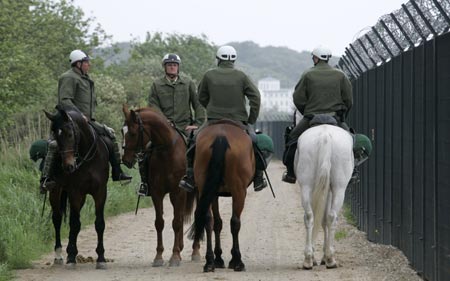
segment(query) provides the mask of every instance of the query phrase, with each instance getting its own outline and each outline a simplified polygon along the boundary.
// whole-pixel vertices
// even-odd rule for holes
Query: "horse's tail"
[[[316,184],[314,187],[312,197],[312,206],[314,217],[314,223],[312,237],[312,241],[315,241],[317,234],[322,222],[325,211],[327,200],[330,190],[330,179],[332,148],[332,143],[331,136],[327,133],[322,133],[322,136],[317,147],[317,154],[318,156],[316,165]]]
[[[227,138],[224,136],[217,136],[212,145],[211,146],[212,151],[210,160],[208,165],[208,169],[204,185],[196,208],[194,222],[190,230],[189,235],[190,238],[196,240],[203,240],[204,236],[204,229],[209,219],[207,216],[209,208],[213,201],[217,198],[217,194],[224,175],[225,159],[225,155],[228,148],[230,147]]]
[[[183,214],[183,223],[189,223],[191,220],[191,216],[194,208],[196,196],[196,192],[187,192],[185,203],[185,206]]]

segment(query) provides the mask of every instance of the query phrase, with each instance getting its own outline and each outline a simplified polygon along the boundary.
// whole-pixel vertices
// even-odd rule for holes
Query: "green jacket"
[[[204,75],[199,85],[199,100],[202,105],[206,107],[207,114],[208,118],[217,119],[227,118],[233,120],[241,121],[253,124],[256,122],[260,108],[260,94],[257,88],[251,81],[246,74],[241,71],[234,68],[234,63],[226,61],[222,61],[217,68],[207,71]],[[248,98],[250,107],[249,115],[246,110],[246,97]]]
[[[94,83],[87,74],[81,74],[80,70],[74,67],[73,67],[60,76],[58,84],[58,103],[63,105],[67,105],[74,106],[80,110],[84,115],[90,119],[95,119],[95,112],[97,103],[94,88]]]
[[[342,110],[344,110],[346,114],[351,108],[353,103],[352,90],[352,86],[349,80],[343,72],[335,68],[333,68],[323,61],[319,61],[315,66],[303,73],[299,82],[296,86],[293,96],[294,103],[297,109],[304,115],[335,112]]]
[[[170,82],[165,76],[158,79],[153,83],[151,87],[148,101],[149,105],[157,107],[168,119],[173,121],[178,128],[183,131],[187,125],[197,125],[199,126],[203,124],[205,120],[205,110],[199,103],[195,85],[193,81],[185,77],[179,77],[174,83]],[[194,110],[195,114],[193,114],[192,109]]]

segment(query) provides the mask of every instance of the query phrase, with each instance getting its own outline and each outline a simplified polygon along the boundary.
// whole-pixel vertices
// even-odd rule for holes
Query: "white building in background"
[[[258,88],[260,92],[261,96],[261,110],[264,112],[285,112],[290,114],[294,112],[295,107],[293,103],[292,95],[294,90],[293,88],[280,88],[280,80],[276,79],[272,77],[267,77],[258,81]]]

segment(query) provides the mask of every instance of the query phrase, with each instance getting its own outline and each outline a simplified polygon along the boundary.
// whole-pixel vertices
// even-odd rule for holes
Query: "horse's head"
[[[127,167],[131,168],[136,161],[136,155],[145,151],[145,146],[150,140],[150,131],[145,130],[143,122],[139,113],[139,111],[129,110],[125,103],[123,106],[123,111],[125,118],[125,124],[122,130],[123,138],[124,142],[123,143],[124,155],[123,153],[122,161]]]
[[[71,173],[75,171],[77,167],[78,148],[80,140],[80,134],[78,124],[79,120],[83,118],[80,112],[74,110],[70,111],[66,108],[57,106],[58,113],[54,114],[44,111],[46,115],[51,121],[51,130],[55,139],[57,142],[59,151],[61,155],[62,165],[64,172]]]

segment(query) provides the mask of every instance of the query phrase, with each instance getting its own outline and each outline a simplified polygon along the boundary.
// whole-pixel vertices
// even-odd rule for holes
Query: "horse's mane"
[[[63,112],[67,113],[72,119],[76,124],[86,123],[85,118],[84,120],[83,115],[76,106],[58,104],[55,108],[57,111],[55,115],[54,114],[55,118],[52,123],[51,130],[55,131],[56,130],[62,126],[64,122],[62,117]]]
[[[135,110],[136,112],[141,113],[152,113],[154,114],[163,120],[165,121],[169,120],[167,118],[157,107],[153,106],[149,105],[151,106],[139,108]]]

